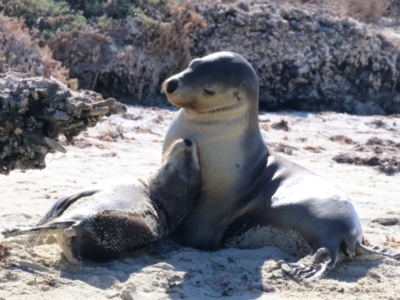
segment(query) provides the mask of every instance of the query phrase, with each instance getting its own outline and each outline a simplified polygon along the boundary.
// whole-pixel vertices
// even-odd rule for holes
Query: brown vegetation
[[[370,23],[373,23],[379,20],[383,16],[384,16],[386,12],[390,6],[392,0],[348,0],[347,2],[349,14],[353,18]]]
[[[60,80],[65,82],[68,75],[67,70],[61,66],[61,63],[53,59],[51,51],[45,48],[40,48],[37,43],[30,34],[29,30],[21,19],[13,18],[8,17],[0,13],[0,44],[2,45],[0,48],[0,72],[7,71],[11,68],[16,71],[42,76],[49,77],[50,75]]]
[[[334,1],[326,0],[284,0],[283,2],[288,2],[297,6],[317,10],[317,9],[341,16],[348,16],[360,21],[370,23],[374,23],[384,16],[388,15],[396,9],[396,0],[338,0]]]
[[[136,101],[148,100],[146,104],[151,104],[149,97],[158,93],[162,80],[185,67],[191,59],[190,51],[191,40],[188,34],[197,31],[205,24],[201,17],[187,7],[168,2],[165,7],[161,7],[157,10],[152,7],[148,6],[151,17],[138,20],[128,19],[123,22],[113,21],[105,27],[90,28],[84,31],[80,30],[58,33],[49,43],[55,58],[63,62],[65,66],[69,68],[71,77],[79,78],[80,86],[85,88],[97,90],[110,97],[110,92],[119,97],[134,95]]]

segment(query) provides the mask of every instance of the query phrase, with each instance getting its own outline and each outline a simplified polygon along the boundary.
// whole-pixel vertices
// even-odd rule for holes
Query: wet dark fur
[[[95,215],[94,216],[83,220],[82,224],[76,230],[77,236],[71,238],[71,248],[73,255],[81,260],[85,260],[97,262],[105,262],[119,257],[122,253],[145,248],[145,247],[158,240],[158,234],[145,220],[142,215],[122,211],[112,210],[108,210]],[[156,216],[152,217],[156,220]]]
[[[193,142],[178,140],[171,149],[171,156],[177,151],[178,155],[171,163],[168,155],[164,164],[146,180],[137,181],[136,185],[130,183],[117,185],[117,190],[101,190],[87,190],[58,200],[35,227],[6,229],[1,233],[6,237],[25,234],[57,234],[61,241],[70,251],[74,260],[83,261],[102,262],[117,258],[124,253],[145,248],[149,245],[166,237],[173,232],[182,220],[189,212],[197,200],[201,187],[201,177],[198,165],[194,162],[196,146]],[[79,204],[69,212],[68,208],[79,200],[90,196],[97,197],[96,202],[100,200],[101,206],[93,206],[99,209],[82,216],[79,210]],[[161,183],[156,185],[148,180],[159,182]],[[121,209],[121,205],[129,208],[126,210]],[[34,244],[37,241],[32,238],[30,242]],[[111,205],[112,209],[102,209]],[[83,202],[84,208],[87,202]],[[168,166],[173,163],[173,167]]]

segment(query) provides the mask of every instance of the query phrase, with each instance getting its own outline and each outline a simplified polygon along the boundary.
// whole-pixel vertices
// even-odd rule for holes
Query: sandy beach
[[[72,299],[76,300],[87,299],[213,299],[217,298],[240,299],[400,299],[400,262],[393,259],[373,256],[344,259],[324,278],[315,282],[297,282],[284,275],[278,264],[278,260],[296,261],[302,257],[293,256],[276,247],[268,245],[257,249],[225,249],[210,253],[166,244],[165,249],[152,254],[138,253],[106,264],[78,266],[72,266],[62,258],[60,249],[51,235],[42,244],[30,250],[24,248],[26,237],[11,238],[6,240],[0,236],[0,299]],[[366,159],[376,157],[400,161],[400,117],[370,116],[366,117],[327,112],[323,113],[289,112],[270,113],[260,112],[259,118],[263,136],[267,144],[291,160],[312,170],[335,183],[350,196],[360,217],[365,235],[370,244],[400,250],[400,173],[386,175],[384,166],[362,166],[338,163],[331,159],[339,154]],[[0,228],[19,226],[34,226],[56,199],[92,185],[100,185],[105,181],[115,181],[148,175],[160,161],[163,137],[176,110],[165,108],[149,108],[130,106],[126,115],[104,118],[100,124],[77,137],[73,146],[61,141],[68,152],[48,155],[46,160],[47,168],[41,171],[14,171],[8,176],[0,176]]]

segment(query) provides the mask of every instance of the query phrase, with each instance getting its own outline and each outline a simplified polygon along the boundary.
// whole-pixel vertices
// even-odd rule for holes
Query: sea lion
[[[399,253],[369,248],[362,244],[362,231],[358,216],[350,200],[341,190],[325,179],[306,169],[289,161],[268,148],[261,135],[258,121],[259,85],[256,73],[248,61],[238,54],[231,52],[220,52],[192,60],[187,69],[167,79],[162,86],[162,90],[173,105],[180,107],[166,133],[163,149],[164,153],[177,138],[188,138],[196,142],[198,146],[202,183],[200,197],[193,209],[178,227],[176,234],[182,244],[204,250],[215,250],[224,245],[226,241],[258,226],[268,226],[279,229],[297,231],[307,242],[314,251],[313,264],[309,266],[303,266],[296,264],[282,264],[283,269],[297,278],[318,278],[334,267],[340,249],[347,254],[356,254],[376,253],[398,258]]]
[[[146,179],[135,179],[130,183],[113,185],[107,188],[86,190],[58,200],[39,223],[37,227],[7,229],[1,233],[7,238],[13,236],[25,234],[56,234],[57,240],[67,260],[74,264],[84,261],[102,262],[116,258],[126,252],[143,248],[165,237],[175,229],[192,208],[199,194],[201,181],[196,144],[189,140],[176,140],[164,154],[163,162],[159,170],[153,173]]]

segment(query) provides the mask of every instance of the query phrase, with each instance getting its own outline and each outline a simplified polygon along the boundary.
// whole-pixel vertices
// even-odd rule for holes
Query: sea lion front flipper
[[[315,253],[312,258],[312,263],[309,265],[304,265],[297,263],[281,263],[281,267],[284,272],[289,275],[296,279],[301,279],[314,280],[318,279],[323,276],[331,270],[335,265],[336,261],[336,257],[332,256],[330,251],[326,248],[319,248]]]

